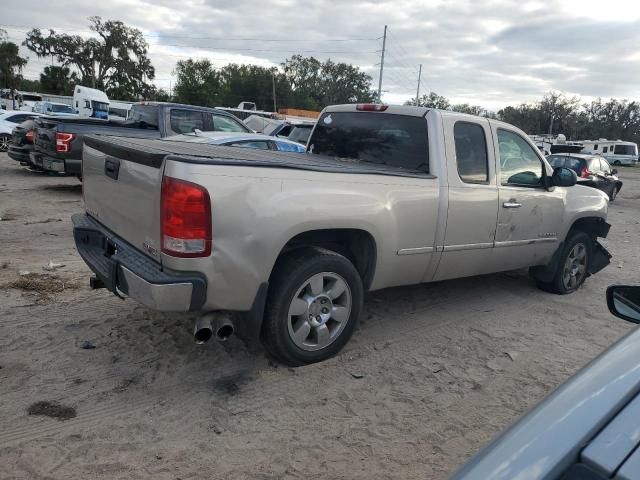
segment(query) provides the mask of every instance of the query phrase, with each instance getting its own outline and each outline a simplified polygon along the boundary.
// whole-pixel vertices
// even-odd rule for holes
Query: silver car
[[[551,479],[574,480],[640,480],[640,353],[640,329],[635,329],[617,342],[555,391],[473,458],[451,478],[458,480],[506,480]],[[618,317],[633,323],[640,323],[640,286],[618,286],[608,287],[607,300],[610,311]]]

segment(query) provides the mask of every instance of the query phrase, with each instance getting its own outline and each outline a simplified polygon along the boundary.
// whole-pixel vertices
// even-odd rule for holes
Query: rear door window
[[[197,129],[200,130],[204,130],[204,116],[202,112],[182,109],[171,109],[170,114],[170,118],[171,130],[179,134],[192,133]]]
[[[548,160],[549,164],[554,168],[563,167],[565,166],[565,158],[567,157],[559,156],[554,156],[556,155],[549,157]]]
[[[460,121],[455,123],[454,128],[454,135],[457,167],[459,175],[462,181],[466,183],[488,183],[489,177],[487,147],[485,133],[482,126],[474,123]]]
[[[309,153],[319,154],[366,163],[374,163],[407,170],[429,172],[427,121],[422,117],[370,112],[325,112],[320,118],[309,141]]]
[[[571,169],[577,173],[579,175],[582,170],[583,170],[584,166],[584,160],[572,157],[568,157],[566,163],[566,167]]]

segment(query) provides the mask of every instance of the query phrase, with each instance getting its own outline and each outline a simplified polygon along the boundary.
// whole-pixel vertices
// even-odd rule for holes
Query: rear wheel
[[[7,134],[0,134],[0,152],[4,152],[8,151],[9,145],[11,138],[11,136]]]
[[[611,192],[609,196],[611,202],[613,202],[614,201],[616,197],[618,192],[618,188],[617,185],[614,184],[614,185]]]
[[[563,249],[563,252],[558,261],[555,276],[551,282],[538,282],[538,286],[543,290],[553,293],[560,294],[568,294],[577,290],[584,282],[588,275],[589,263],[591,259],[592,245],[592,240],[586,233],[579,231],[573,231],[568,237]]]
[[[613,165],[620,166],[622,165],[621,161],[617,160],[613,162]]]
[[[342,255],[320,248],[304,248],[295,251],[280,260],[272,276],[262,337],[265,347],[275,356],[288,365],[297,366],[321,361],[332,357],[347,343],[353,332],[362,310],[363,296],[362,280],[352,263]]]

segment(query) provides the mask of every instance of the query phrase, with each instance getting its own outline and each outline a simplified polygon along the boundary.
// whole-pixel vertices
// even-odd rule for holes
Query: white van
[[[582,142],[583,146],[581,153],[594,154],[598,154],[604,157],[610,164],[617,165],[636,165],[638,162],[638,147],[636,143],[617,140],[598,139],[600,140],[586,140]]]
[[[76,86],[74,89],[73,102],[73,108],[81,117],[85,117],[105,119],[105,120],[109,118],[109,100],[106,94],[99,90],[81,86]]]

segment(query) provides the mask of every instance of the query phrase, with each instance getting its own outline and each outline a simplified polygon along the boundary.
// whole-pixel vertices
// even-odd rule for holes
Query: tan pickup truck
[[[577,186],[575,172],[561,168],[553,170],[525,134],[513,126],[489,119],[417,107],[363,104],[326,107],[310,136],[306,155],[172,141],[91,136],[84,141],[83,170],[86,213],[73,216],[75,242],[82,257],[94,272],[92,285],[138,301],[154,310],[196,312],[195,339],[202,343],[214,335],[223,340],[236,330],[245,337],[260,337],[269,351],[288,364],[299,365],[326,359],[340,350],[352,335],[362,310],[365,291],[529,267],[541,288],[561,295],[577,290],[588,276],[607,266],[611,255],[596,241],[608,233],[606,196],[598,190]]]

